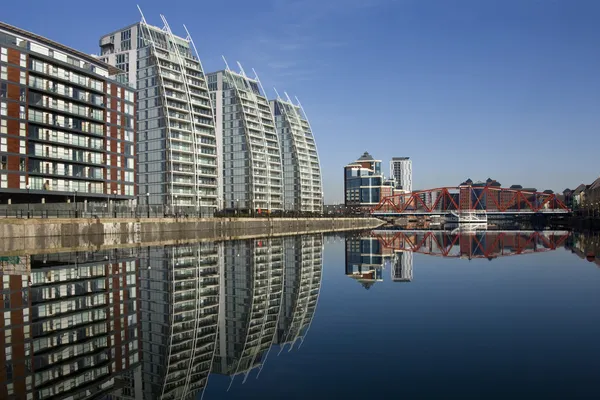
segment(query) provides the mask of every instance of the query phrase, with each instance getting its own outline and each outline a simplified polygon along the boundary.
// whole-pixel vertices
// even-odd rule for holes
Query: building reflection
[[[0,339],[4,345],[0,348],[1,356],[5,360],[4,368],[0,368],[0,399],[81,399],[96,398],[116,390],[131,395],[133,387],[133,372],[140,362],[139,345],[139,321],[137,263],[133,253],[126,251],[68,253],[1,258],[1,268],[3,303],[3,316],[0,328]]]
[[[292,350],[297,343],[302,344],[313,320],[321,287],[322,275],[323,238],[322,234],[284,238],[285,260],[283,300],[278,322],[275,344],[280,345],[280,352],[289,346],[288,351]]]
[[[152,247],[142,249],[139,257],[140,261],[141,359],[142,357],[141,385],[136,393],[136,399],[192,399],[206,386],[213,360],[219,312],[219,251],[221,246],[212,242],[176,246]]]
[[[247,375],[252,369],[260,367],[274,339],[283,291],[283,240],[280,238],[230,241],[223,243],[223,253],[221,259],[221,290],[219,320],[219,331],[212,372],[234,377],[239,374]]]
[[[368,235],[361,237],[346,237],[346,275],[354,279],[362,285],[367,290],[371,288],[375,283],[383,280],[382,274],[384,263],[389,258],[384,256],[384,249],[381,242],[376,238]]]
[[[581,233],[575,232],[566,243],[565,247],[580,258],[585,259],[590,262],[594,262],[600,269],[600,232],[591,232]]]
[[[598,243],[597,239],[586,236],[571,235],[569,231],[495,231],[463,230],[457,229],[453,231],[401,230],[377,230],[359,235],[346,237],[346,276],[358,280],[367,290],[376,282],[382,280],[384,270],[389,269],[392,282],[410,282],[413,278],[413,257],[414,253],[440,257],[451,257],[471,260],[481,258],[491,260],[501,257],[551,251],[570,245],[577,254],[591,261],[599,260],[593,254],[600,256],[600,245],[594,248],[590,243]]]
[[[0,256],[4,319],[0,323],[0,338],[5,345],[0,350],[6,361],[0,368],[0,399],[112,399],[129,400],[198,398],[208,383],[210,372],[230,376],[232,381],[239,375],[246,377],[253,371],[260,372],[270,352],[295,349],[304,341],[315,314],[322,278],[323,235],[318,234],[293,237],[199,243],[180,245],[25,256]]]
[[[212,372],[223,375],[231,376],[231,384],[238,375],[243,375],[242,382],[246,380],[252,370],[261,371],[274,345],[278,345],[281,351],[289,344],[290,351],[298,341],[303,341],[314,316],[321,282],[323,237],[319,234],[292,237],[224,242],[223,247],[223,264],[221,284],[221,301],[218,342]]]

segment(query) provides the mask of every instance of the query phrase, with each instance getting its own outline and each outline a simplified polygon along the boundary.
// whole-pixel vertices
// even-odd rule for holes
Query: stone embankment
[[[273,236],[319,232],[343,231],[376,228],[384,222],[373,218],[220,218],[185,219],[167,218],[133,219],[78,219],[0,219],[0,253],[18,253],[26,250],[31,253],[42,252],[54,249],[63,249],[63,251],[74,251],[81,249],[146,245],[188,242],[202,240],[221,240],[252,237]]]

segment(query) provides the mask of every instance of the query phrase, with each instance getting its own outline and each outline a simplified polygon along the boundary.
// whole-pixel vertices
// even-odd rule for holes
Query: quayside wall
[[[374,218],[216,218],[190,219],[162,218],[126,219],[80,219],[0,219],[0,251],[4,254],[19,253],[25,250],[31,253],[61,250],[65,251],[94,248],[115,247],[168,242],[175,243],[198,240],[223,240],[252,237],[275,236],[316,232],[329,232],[377,228],[385,222]]]

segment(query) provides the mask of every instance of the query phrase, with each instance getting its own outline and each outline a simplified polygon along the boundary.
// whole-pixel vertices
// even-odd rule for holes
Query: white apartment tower
[[[408,192],[412,192],[412,160],[408,157],[393,157],[390,163],[390,177],[394,178],[396,182],[396,188],[401,189]]]
[[[251,78],[247,76],[240,64],[240,72],[234,72],[228,67],[224,70],[207,74],[208,85],[214,106],[215,124],[218,147],[218,162],[220,170],[218,185],[219,208],[233,210],[254,212],[279,211],[283,208],[281,153],[273,116],[258,77]]]
[[[300,103],[294,104],[287,94],[285,100],[280,97],[270,101],[271,108],[273,112],[281,146],[281,150],[284,181],[284,210],[289,211],[312,212],[322,212],[323,206],[323,195],[320,164],[314,137],[308,120]]]
[[[160,28],[148,24],[143,16],[140,22],[103,36],[100,40],[101,60],[126,71],[117,79],[130,84],[137,89],[138,116],[137,120],[138,148],[137,182],[140,196],[152,206],[164,206],[168,212],[199,211],[210,214],[217,208],[217,145],[214,126],[213,110],[203,69],[194,44],[187,30],[185,39],[173,34],[165,18],[161,15],[164,26]]]

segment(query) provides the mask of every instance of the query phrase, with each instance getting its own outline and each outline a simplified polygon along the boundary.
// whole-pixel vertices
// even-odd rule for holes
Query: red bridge
[[[572,211],[553,193],[548,192],[536,192],[490,186],[460,186],[458,187],[446,187],[389,196],[383,198],[370,212],[375,215],[386,216],[417,215],[445,215],[453,213],[472,212],[513,215],[522,214],[567,214]]]
[[[458,229],[453,231],[434,231],[378,230],[372,231],[371,235],[381,243],[383,253],[389,253],[406,251],[441,257],[472,258],[484,258],[491,259],[504,256],[510,256],[551,251],[564,246],[566,241],[570,236],[570,232],[566,231],[463,231]]]

